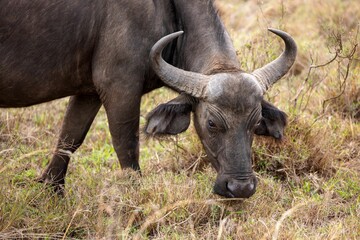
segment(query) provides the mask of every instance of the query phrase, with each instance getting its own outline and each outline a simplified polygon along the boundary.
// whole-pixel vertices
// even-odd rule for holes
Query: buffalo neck
[[[178,53],[177,66],[185,70],[207,74],[211,74],[219,72],[240,71],[240,66],[236,56],[236,52],[228,33],[225,28],[218,15],[214,5],[213,0],[197,0],[193,1],[183,0],[174,0],[175,12],[177,16],[179,28],[184,31],[184,35],[178,43],[177,51]]]

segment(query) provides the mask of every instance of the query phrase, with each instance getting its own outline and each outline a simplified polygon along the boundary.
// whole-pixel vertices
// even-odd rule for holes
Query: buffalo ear
[[[262,118],[260,123],[255,130],[255,134],[259,135],[270,136],[278,140],[282,139],[284,134],[284,130],[287,124],[287,116],[284,112],[280,110],[270,103],[264,100],[263,100],[261,104],[262,106]]]
[[[190,114],[192,109],[192,105],[188,103],[177,103],[167,102],[169,103],[162,104],[157,107],[151,112],[147,115],[147,123],[145,127],[145,133],[152,136],[161,135],[175,135],[179,133],[183,132],[189,127],[190,121]]]
[[[266,126],[266,123],[264,118],[262,118],[259,124],[258,123],[258,127],[257,125],[255,129],[255,134],[258,135],[266,135],[264,136],[268,135],[268,130]]]

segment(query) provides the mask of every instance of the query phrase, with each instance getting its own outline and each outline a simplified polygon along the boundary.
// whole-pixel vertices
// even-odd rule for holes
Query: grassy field
[[[224,239],[360,239],[360,45],[360,2],[333,0],[322,1],[298,0],[287,1],[275,0],[258,1],[218,0],[220,13],[231,35],[244,70],[250,71],[272,60],[280,53],[283,46],[280,40],[266,31],[267,27],[279,28],[288,32],[296,39],[299,49],[297,61],[290,73],[268,92],[266,98],[288,114],[289,120],[285,139],[281,142],[259,137],[255,139],[253,148],[254,168],[259,181],[258,190],[254,196],[247,200],[225,199],[211,193],[216,174],[209,164],[193,127],[183,134],[163,141],[148,139],[141,135],[141,156],[142,178],[130,171],[122,171],[112,146],[105,113],[101,109],[83,145],[72,157],[66,181],[66,196],[62,199],[34,180],[42,172],[52,155],[68,99],[55,101],[23,109],[0,109],[0,239],[24,238],[29,239]],[[143,97],[141,122],[144,126],[146,114],[159,104],[171,99],[175,94],[165,89],[160,89]]]

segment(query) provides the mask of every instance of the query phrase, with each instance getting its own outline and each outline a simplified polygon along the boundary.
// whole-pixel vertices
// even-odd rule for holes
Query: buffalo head
[[[150,58],[153,69],[156,73],[167,85],[183,94],[166,104],[162,104],[150,113],[148,117],[148,122],[145,130],[149,134],[176,134],[186,130],[190,121],[190,111],[194,112],[194,123],[198,134],[207,154],[218,173],[214,188],[215,193],[228,197],[247,198],[253,195],[256,190],[257,180],[252,171],[251,149],[254,133],[261,124],[262,116],[262,109],[261,105],[264,94],[270,86],[286,74],[296,59],[296,45],[293,39],[286,33],[279,30],[268,29],[284,40],[286,48],[283,54],[272,62],[250,73],[240,71],[219,73],[208,75],[186,71],[175,67],[165,62],[161,56],[162,51],[168,43],[182,34],[182,32],[173,33],[160,39],[153,47],[150,54]]]

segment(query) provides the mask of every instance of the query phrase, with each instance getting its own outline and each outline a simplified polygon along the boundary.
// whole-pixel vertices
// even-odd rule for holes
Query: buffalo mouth
[[[252,196],[256,191],[257,182],[257,178],[252,174],[250,176],[244,177],[238,177],[236,178],[225,175],[219,175],[217,178],[213,189],[215,193],[221,196],[229,198],[248,198]]]

